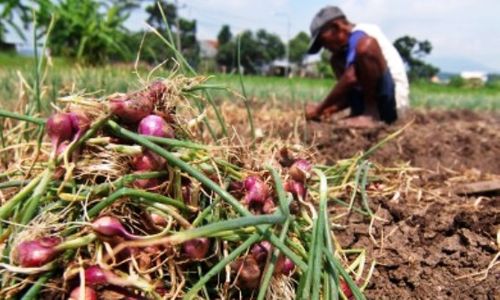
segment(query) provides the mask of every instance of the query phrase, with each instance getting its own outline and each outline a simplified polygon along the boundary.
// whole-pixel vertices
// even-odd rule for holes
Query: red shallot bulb
[[[54,237],[46,237],[38,240],[24,241],[19,244],[16,249],[16,257],[15,261],[22,267],[28,268],[35,267],[39,267],[44,265],[48,263],[53,260],[59,251],[56,246],[61,243],[61,239]]]
[[[246,191],[245,200],[246,204],[251,205],[255,203],[259,204],[263,204],[267,198],[269,193],[269,190],[267,186],[261,179],[256,176],[250,176],[245,179],[244,184]]]
[[[210,243],[209,239],[205,238],[197,238],[184,242],[183,245],[183,249],[185,254],[191,259],[195,260],[199,260],[205,258],[209,250],[210,244]]]
[[[308,178],[310,173],[312,169],[312,167],[311,163],[306,160],[302,159],[297,159],[294,163],[290,168],[289,173],[293,180],[300,182],[304,182]]]
[[[276,263],[275,273],[278,274],[282,274],[287,276],[291,274],[295,267],[294,263],[287,257],[283,255],[280,255]]]
[[[253,256],[246,256],[248,257],[238,259],[233,263],[231,265],[232,269],[237,273],[239,273],[238,281],[238,285],[243,288],[255,289],[259,287],[260,281],[261,272],[260,267],[256,260]]]
[[[70,140],[73,135],[73,130],[71,118],[69,114],[65,113],[58,112],[49,117],[46,124],[46,131],[51,141],[54,150],[55,152],[60,143],[66,140]]]
[[[73,138],[75,140],[77,140],[89,129],[90,125],[90,121],[87,115],[84,113],[80,111],[73,111],[69,113],[69,114],[71,121],[73,132],[75,134]]]
[[[122,237],[126,239],[133,239],[136,237],[129,233],[121,223],[118,219],[110,216],[104,216],[99,218],[92,222],[91,226],[94,231],[100,235],[108,237],[118,236]]]
[[[307,191],[303,183],[294,180],[290,180],[285,183],[284,187],[285,191],[289,192],[296,198],[304,199],[306,197]]]
[[[259,264],[260,263],[265,263],[269,254],[271,253],[272,247],[271,243],[265,240],[260,242],[253,245],[250,251],[250,252]]]
[[[79,285],[78,287],[74,288],[72,291],[68,300],[78,300],[82,299],[86,300],[97,300],[97,294],[95,290],[90,287],[87,286],[82,290]],[[85,297],[81,298],[81,296]]]
[[[138,133],[142,135],[159,137],[164,138],[175,138],[175,133],[173,129],[164,119],[159,116],[155,115],[149,115],[140,121],[138,129]]]
[[[112,98],[109,103],[109,108],[112,114],[118,117],[126,123],[136,123],[152,113],[154,108],[154,102],[146,96],[140,93],[137,93],[130,96],[130,97],[125,95]]]

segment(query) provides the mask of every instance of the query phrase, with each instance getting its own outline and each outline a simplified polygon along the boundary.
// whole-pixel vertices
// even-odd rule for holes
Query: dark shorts
[[[395,84],[389,71],[387,70],[379,80],[377,84],[377,102],[379,114],[382,121],[389,124],[397,120],[397,112],[395,94]],[[362,90],[358,88],[353,88],[350,92],[348,96],[349,105],[351,109],[351,116],[358,116],[364,114],[364,98]]]

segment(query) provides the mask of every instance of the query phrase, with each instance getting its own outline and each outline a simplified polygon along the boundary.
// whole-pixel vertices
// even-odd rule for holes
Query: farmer
[[[397,51],[376,25],[364,24],[352,24],[338,7],[328,6],[320,10],[314,18],[310,27],[312,39],[308,54],[318,53],[323,47],[332,53],[330,63],[338,81],[324,101],[318,105],[310,104],[306,106],[306,118],[310,120],[319,120],[322,115],[326,113],[332,114],[350,107],[350,116],[340,122],[347,126],[358,127],[371,127],[382,121],[389,124],[395,121],[398,116],[398,110],[402,111],[409,106],[409,90],[405,67],[402,60]]]

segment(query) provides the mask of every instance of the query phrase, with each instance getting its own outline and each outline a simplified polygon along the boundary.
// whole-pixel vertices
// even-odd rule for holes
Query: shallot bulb
[[[275,211],[275,207],[276,207],[275,203],[272,197],[268,197],[265,201],[263,205],[262,206],[262,213],[267,214],[271,214]]]
[[[85,270],[85,282],[91,286],[95,286],[109,284],[110,282],[111,277],[115,277],[113,276],[115,275],[108,271],[104,270],[98,266],[96,265],[90,267]]]
[[[158,178],[152,178],[148,179],[137,179],[133,182],[133,186],[136,188],[146,190],[151,190],[157,187],[161,184]],[[139,174],[144,172],[136,172],[133,174]]]
[[[157,156],[153,153],[149,151],[144,151],[143,153],[134,157],[131,164],[133,169],[137,171],[154,171],[162,169],[165,165],[165,161],[159,159],[162,158]]]
[[[306,160],[302,159],[297,159],[294,163],[289,169],[289,173],[293,180],[300,182],[305,182],[305,181],[310,175],[311,169],[312,171],[312,167],[311,163]]]
[[[163,95],[167,92],[167,88],[165,84],[161,81],[155,81],[148,87],[147,94],[150,99],[156,103],[160,100],[162,99]]]
[[[54,237],[46,237],[38,240],[24,241],[19,244],[16,249],[16,257],[15,261],[22,267],[28,268],[35,267],[39,267],[44,265],[48,263],[53,260],[59,251],[56,246],[61,243],[61,239]]]
[[[285,183],[284,187],[285,191],[290,192],[296,199],[298,198],[303,199],[306,197],[307,191],[303,183],[294,180],[290,180]]]
[[[244,185],[246,192],[245,199],[245,203],[249,205],[258,204],[263,204],[266,200],[268,198],[269,190],[267,186],[259,177],[255,176],[250,176],[245,179]]]
[[[265,240],[253,245],[250,251],[250,252],[258,263],[265,263],[269,254],[271,253],[272,247],[271,243]]]
[[[195,260],[199,260],[205,258],[209,250],[210,244],[210,243],[209,239],[205,238],[197,238],[184,242],[183,244],[183,248],[184,252],[190,259]]]
[[[140,93],[137,93],[129,97],[127,96],[118,96],[111,99],[109,103],[109,108],[112,114],[118,117],[126,123],[136,123],[152,113],[154,108],[154,102],[145,95]]]
[[[166,218],[161,215],[153,212],[149,214],[149,216],[153,225],[160,227],[164,227],[168,225]]]
[[[159,137],[166,138],[175,138],[175,133],[173,129],[164,119],[159,116],[155,115],[149,115],[140,121],[138,129],[138,133],[142,135]]]
[[[278,274],[282,274],[287,276],[291,274],[295,267],[295,264],[287,257],[283,255],[280,255],[276,263],[275,273]]]
[[[238,281],[238,285],[243,288],[255,289],[259,287],[260,281],[261,271],[258,263],[253,256],[246,256],[248,257],[238,259],[233,264],[232,262],[231,267],[235,272],[239,274]]]
[[[58,146],[56,151],[56,155],[59,156],[63,154],[66,150],[68,147],[70,143],[67,139],[66,141],[61,142]]]
[[[73,136],[73,128],[71,118],[69,114],[65,113],[58,112],[49,117],[46,124],[46,131],[51,141],[54,152],[58,148],[59,144],[66,140],[70,140]]]
[[[79,285],[78,287],[74,288],[72,291],[68,300],[78,300],[82,299],[87,300],[97,300],[97,294],[95,290],[90,287],[87,286],[82,290]],[[83,298],[80,297],[84,296],[83,297]]]
[[[129,233],[121,223],[118,219],[110,216],[104,216],[99,218],[92,222],[91,226],[94,231],[100,235],[108,237],[119,236],[123,238],[131,240],[137,238],[137,237]]]
[[[353,295],[353,294],[349,286],[346,282],[346,281],[342,279],[339,281],[339,285],[340,289],[344,295],[345,295],[347,299],[352,299]]]
[[[69,114],[71,121],[74,137],[72,139],[77,140],[89,129],[90,125],[90,121],[87,115],[84,113],[80,111],[73,111],[69,113]]]

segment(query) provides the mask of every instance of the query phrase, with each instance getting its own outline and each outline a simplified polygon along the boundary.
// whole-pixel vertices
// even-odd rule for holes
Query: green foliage
[[[190,65],[196,67],[199,62],[199,55],[200,49],[199,44],[196,38],[197,25],[196,20],[189,20],[179,17],[175,4],[162,0],[149,5],[146,9],[148,16],[147,22],[152,26],[157,29],[159,33],[164,35],[164,36],[168,41],[167,28],[171,32],[174,38],[174,42]],[[157,55],[163,60],[173,57],[175,55],[169,50],[160,48],[166,48],[164,44],[163,45],[156,42],[152,42],[148,44],[153,47],[145,51],[160,53],[163,55]],[[158,7],[159,4],[166,17],[168,24],[164,22],[161,11]]]
[[[2,5],[0,13],[0,43],[4,42],[5,34],[7,31],[7,27],[11,28],[16,32],[18,36],[25,40],[25,36],[21,28],[14,21],[14,16],[18,15],[23,25],[26,27],[31,20],[30,8],[27,4],[20,0],[5,0],[0,2]]]
[[[454,76],[450,78],[450,81],[448,85],[452,87],[464,87],[466,82],[465,81],[461,76]]]
[[[127,31],[124,26],[124,23],[129,16],[130,5],[131,1],[121,2],[123,3],[114,5],[108,1],[86,0],[62,0],[58,2],[43,1],[48,9],[37,11],[37,19],[43,33],[46,31],[50,23],[51,15],[55,15],[55,21],[54,28],[49,37],[49,46],[53,55],[74,58],[81,63],[96,64],[103,63],[115,59],[122,59],[128,56],[128,52],[124,42]]]
[[[321,59],[317,66],[319,75],[324,78],[333,78],[334,76],[332,68],[330,63],[331,55],[329,51],[323,50],[321,53]]]
[[[237,41],[238,37],[240,40],[241,64],[247,74],[248,73],[255,74],[260,72],[262,67],[279,58],[283,57],[285,53],[285,45],[277,35],[268,32],[263,29],[261,29],[254,33],[250,30],[245,31],[238,36],[227,42],[219,46],[216,60],[219,65],[225,67],[230,70],[236,67]]]
[[[304,58],[309,47],[310,39],[309,35],[308,34],[304,32],[299,32],[292,40],[291,39],[289,44],[290,50],[290,61],[296,63],[302,66]]]
[[[423,57],[424,57],[432,52],[432,45],[428,40],[419,41],[415,38],[410,36],[404,36],[397,39],[394,43],[395,48],[397,49],[408,69],[408,75],[411,80],[420,79],[424,78],[428,79],[436,75],[440,70],[436,67],[423,61]]]
[[[229,25],[223,25],[217,36],[217,40],[219,45],[220,46],[224,45],[228,43],[232,40],[233,36],[231,31]]]

